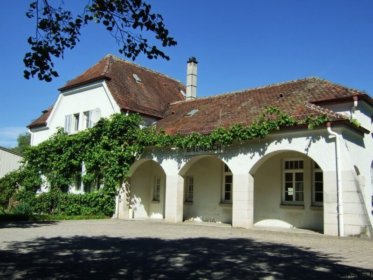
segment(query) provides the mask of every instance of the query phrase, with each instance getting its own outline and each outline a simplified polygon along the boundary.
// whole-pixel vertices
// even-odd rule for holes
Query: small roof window
[[[137,83],[142,83],[142,81],[140,77],[136,74],[134,72],[133,77]]]
[[[194,115],[200,111],[198,109],[194,109],[192,110],[185,115],[189,117],[190,117]]]

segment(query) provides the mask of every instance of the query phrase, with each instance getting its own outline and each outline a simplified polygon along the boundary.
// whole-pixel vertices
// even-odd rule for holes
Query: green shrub
[[[22,203],[18,204],[14,207],[11,210],[11,214],[19,216],[31,217],[33,213],[32,214],[32,209],[30,205],[27,203]]]
[[[91,192],[93,193],[77,194],[65,193],[58,191],[49,191],[51,192],[43,193],[35,197],[31,202],[33,213],[40,215],[46,214],[47,215],[55,215],[78,216],[91,216],[89,215],[98,216],[110,216],[113,214],[114,204],[114,200],[112,196],[107,195],[101,191]]]

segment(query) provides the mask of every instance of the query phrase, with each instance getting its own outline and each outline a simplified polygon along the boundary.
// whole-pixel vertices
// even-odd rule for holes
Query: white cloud
[[[27,128],[23,127],[0,127],[0,146],[7,147],[5,148],[15,147],[17,144],[17,138],[19,135],[24,133],[27,132]]]

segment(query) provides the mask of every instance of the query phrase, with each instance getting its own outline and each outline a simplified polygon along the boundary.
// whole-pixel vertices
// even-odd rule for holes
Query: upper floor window
[[[304,165],[303,160],[297,159],[292,160],[284,160],[283,171],[283,202],[286,204],[304,204]]]
[[[65,120],[64,131],[67,133],[73,133],[79,131],[80,129],[84,129],[93,127],[98,121],[101,117],[101,111],[98,107],[96,109],[83,112],[81,115],[80,113],[70,114],[65,116]]]
[[[80,115],[81,114],[77,113],[73,115],[73,132],[75,132],[79,130],[79,123]]]
[[[231,171],[227,165],[225,164],[224,163],[223,182],[223,202],[228,203],[232,203],[233,181],[233,176]]]
[[[323,202],[323,173],[321,169],[318,165],[317,163],[313,162],[313,184],[312,201],[313,205],[322,206]]]

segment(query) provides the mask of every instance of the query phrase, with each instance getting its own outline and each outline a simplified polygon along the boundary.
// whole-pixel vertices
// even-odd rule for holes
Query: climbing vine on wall
[[[33,181],[27,184],[34,186],[39,183],[41,174],[48,182],[52,191],[66,192],[71,185],[84,183],[85,186],[102,185],[101,191],[106,199],[110,198],[113,203],[112,209],[114,209],[114,198],[118,189],[126,179],[131,165],[137,160],[147,147],[164,148],[175,148],[181,150],[197,149],[204,150],[212,150],[218,147],[223,148],[237,142],[238,143],[258,138],[262,138],[270,133],[282,128],[301,124],[305,124],[312,128],[328,121],[327,117],[323,115],[302,120],[297,120],[273,107],[265,109],[261,115],[250,126],[234,125],[229,128],[218,128],[208,134],[193,133],[186,135],[168,135],[158,131],[153,127],[140,129],[141,117],[136,114],[116,114],[106,119],[102,119],[92,128],[69,136],[61,129],[52,137],[37,146],[32,147],[25,151],[24,156],[25,163],[19,172],[33,172]],[[25,183],[21,180],[17,180],[17,185],[21,186]],[[8,182],[14,182],[8,178]],[[35,192],[35,186],[31,189]]]

